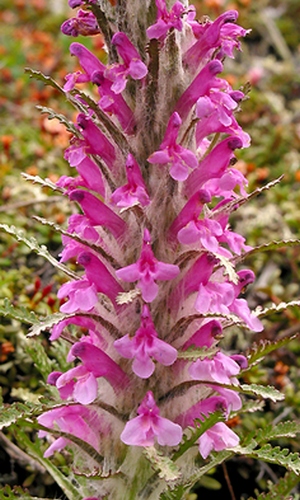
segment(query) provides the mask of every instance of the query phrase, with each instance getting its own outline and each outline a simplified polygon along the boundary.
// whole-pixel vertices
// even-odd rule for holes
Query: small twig
[[[224,475],[225,481],[226,479],[227,486],[229,490],[231,498],[231,500],[236,500],[236,499],[231,482],[229,477],[227,468],[225,462],[223,462],[222,465],[222,467]]]

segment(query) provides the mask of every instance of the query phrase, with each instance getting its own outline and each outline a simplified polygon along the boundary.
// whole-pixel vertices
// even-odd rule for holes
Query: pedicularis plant
[[[300,465],[299,455],[266,443],[270,440],[293,435],[300,430],[296,422],[288,422],[243,436],[243,431],[226,424],[232,416],[262,408],[261,399],[279,400],[284,396],[272,387],[241,384],[239,378],[270,351],[288,342],[290,338],[255,345],[246,355],[224,352],[219,344],[231,327],[260,332],[263,328],[260,318],[269,311],[251,312],[242,293],[254,279],[254,273],[243,266],[244,258],[255,251],[229,225],[230,214],[264,188],[247,195],[247,179],[235,166],[235,150],[249,146],[250,138],[237,123],[236,114],[245,95],[242,89],[234,90],[221,75],[225,57],[233,57],[247,31],[236,24],[238,13],[231,9],[213,21],[207,18],[196,19],[195,8],[184,2],[120,0],[116,5],[105,0],[69,0],[70,7],[78,9],[76,15],[61,26],[66,35],[98,36],[104,45],[101,58],[77,41],[70,44],[71,55],[77,58],[80,69],[67,76],[63,87],[38,72],[31,74],[60,90],[78,112],[75,125],[48,109],[50,116],[61,120],[72,134],[65,158],[76,173],[75,177],[64,176],[54,185],[37,177],[31,180],[60,191],[74,207],[66,230],[53,225],[62,235],[63,249],[58,263],[45,249],[13,228],[2,227],[48,259],[70,278],[59,288],[60,311],[45,319],[5,303],[1,312],[33,324],[29,337],[48,329],[54,346],[68,345],[67,361],[69,368],[63,371],[48,359],[37,339],[29,341],[29,351],[42,373],[47,374],[50,398],[37,404],[16,404],[2,407],[1,427],[12,425],[18,440],[53,476],[69,499],[158,500],[187,498],[193,487],[205,474],[228,458],[240,454],[286,466],[289,472],[274,488],[279,499],[297,484]],[[64,474],[48,458],[58,452],[65,454]],[[24,431],[24,426],[40,430],[34,443]],[[299,243],[291,241],[265,244],[263,250]],[[78,273],[64,263],[71,259],[78,263]],[[288,305],[282,304],[270,311],[282,311]]]

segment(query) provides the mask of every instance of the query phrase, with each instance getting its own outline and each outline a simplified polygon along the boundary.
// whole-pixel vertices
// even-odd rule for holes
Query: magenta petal
[[[179,444],[182,438],[183,432],[181,426],[178,424],[176,424],[167,419],[162,417],[158,417],[157,430],[156,428],[157,436],[157,440],[160,445],[165,446],[165,445],[170,446],[175,446]]]
[[[118,339],[114,342],[114,346],[118,353],[122,356],[128,359],[132,359],[135,355],[136,351],[136,345],[135,347],[134,337],[130,337],[129,335],[125,335],[125,336],[119,339]]]
[[[130,63],[129,68],[129,73],[132,78],[136,80],[139,80],[145,77],[148,72],[146,65],[140,60],[136,60],[132,59]]]
[[[148,158],[148,162],[152,164],[156,164],[154,163],[161,164],[166,164],[170,162],[170,156],[167,150],[160,150],[155,152]]]
[[[154,446],[154,434],[152,433],[148,437],[148,432],[150,427],[150,423],[148,419],[145,419],[143,415],[136,417],[129,421],[122,432],[120,437],[123,442],[128,445],[145,446]]]
[[[140,357],[137,355],[134,360],[132,365],[132,369],[135,374],[139,377],[143,379],[146,379],[150,377],[153,373],[155,369],[155,365],[154,363],[149,356],[146,356]]]
[[[173,347],[160,339],[156,338],[153,341],[153,345],[148,351],[149,355],[150,355],[157,361],[165,366],[170,366],[176,361],[177,357],[177,350]]]
[[[162,280],[170,280],[176,278],[180,272],[179,266],[175,265],[166,263],[160,261],[158,262],[157,263],[157,270],[155,274],[155,279]]]
[[[120,269],[116,271],[116,276],[120,279],[126,282],[133,282],[138,280],[140,276],[140,273],[138,267],[136,263],[130,265]]]
[[[157,296],[159,287],[158,286],[153,280],[149,280],[141,279],[139,282],[139,286],[141,290],[143,300],[148,303],[152,302],[156,297]]]
[[[86,377],[79,379],[75,385],[73,394],[74,400],[81,404],[86,405],[92,403],[96,399],[98,390],[98,384],[96,379],[92,373],[88,373]]]

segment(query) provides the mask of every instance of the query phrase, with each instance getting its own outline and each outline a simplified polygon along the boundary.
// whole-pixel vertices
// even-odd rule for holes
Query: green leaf
[[[31,324],[38,324],[40,321],[39,317],[35,315],[34,311],[30,311],[24,307],[17,307],[11,304],[11,302],[5,297],[3,301],[0,305],[0,315],[2,316],[11,318],[24,323]]]
[[[32,416],[37,407],[37,406],[31,403],[22,403],[18,402],[12,404],[8,406],[4,406],[1,410],[0,415],[0,430],[13,424],[17,422],[21,419]]]
[[[248,257],[258,253],[276,250],[283,248],[291,247],[300,246],[300,239],[287,239],[285,240],[274,240],[265,244],[264,244],[257,246],[236,259],[235,264],[236,264]]]
[[[54,191],[57,191],[61,193],[65,193],[63,189],[59,187],[49,179],[48,178],[44,179],[36,175],[31,175],[23,172],[21,175],[26,181],[30,181],[33,183],[41,185],[41,186],[50,188]]]
[[[80,137],[80,133],[79,132],[76,128],[73,123],[68,120],[65,116],[56,112],[52,109],[47,107],[37,105],[36,107],[41,113],[48,114],[48,118],[49,120],[56,119],[65,126],[66,130],[67,130],[74,135]]]
[[[273,447],[268,443],[261,448],[257,450],[253,450],[249,456],[270,463],[276,464],[284,467],[298,475],[300,474],[300,457],[299,453],[295,452],[290,452],[290,450],[286,448],[282,448],[279,446]]]
[[[240,390],[244,393],[250,395],[258,396],[263,398],[264,399],[270,399],[274,402],[283,400],[284,398],[284,394],[279,391],[272,386],[266,386],[254,384],[242,384],[238,386],[232,386],[233,391],[234,390]]]
[[[196,361],[197,359],[201,359],[210,358],[214,356],[219,350],[220,349],[216,346],[211,347],[195,348],[192,346],[187,349],[188,350],[182,351],[178,350],[178,359],[183,359],[192,361]]]
[[[279,304],[273,304],[269,307],[263,309],[259,307],[253,312],[255,313],[257,317],[261,318],[276,313],[280,313],[286,311],[287,308],[294,307],[300,307],[300,300],[292,300],[294,301],[286,302],[282,302]]]
[[[286,438],[292,438],[296,436],[300,431],[300,423],[293,421],[288,421],[284,422],[281,422],[274,426],[271,424],[263,428],[258,430],[257,434],[255,436],[255,441],[260,444],[264,442],[269,442],[269,441],[285,437]]]
[[[46,317],[39,318],[38,322],[35,322],[29,330],[27,337],[31,337],[38,336],[42,331],[49,330],[54,326],[61,322],[63,320],[67,318],[72,316],[61,313],[55,313]]]
[[[33,78],[37,80],[41,81],[47,85],[49,85],[60,92],[64,94],[66,94],[65,93],[62,87],[60,87],[58,83],[49,76],[44,75],[41,71],[37,71],[30,68],[25,68],[25,72],[29,74],[30,78]]]
[[[5,224],[0,224],[0,229],[2,229],[9,234],[15,237],[18,241],[23,243],[27,246],[33,251],[47,260],[55,267],[73,279],[80,279],[77,274],[72,271],[55,259],[48,251],[45,245],[39,245],[37,241],[33,236],[29,238],[25,236],[25,231],[18,229],[14,226],[9,226]]]
[[[26,351],[29,355],[33,361],[36,367],[43,377],[46,380],[50,372],[53,371],[53,362],[48,357],[42,344],[38,339],[30,340],[28,338],[26,346]]]
[[[269,487],[270,491],[266,493],[261,493],[255,498],[251,497],[247,500],[287,500],[287,495],[299,484],[300,480],[298,475],[291,471],[287,471],[283,477],[279,479],[277,483],[275,484],[271,482]],[[289,497],[290,500],[293,498]]]
[[[180,476],[180,471],[176,465],[169,457],[165,456],[153,446],[150,446],[145,448],[143,453],[150,462],[154,470],[158,473],[159,477],[167,482],[177,480]]]
[[[299,337],[300,331],[298,333],[287,336],[275,341],[264,340],[260,340],[259,343],[253,343],[251,347],[246,354],[248,361],[248,368],[240,373],[243,374],[253,367],[255,365],[261,361],[265,356],[274,351],[286,345],[291,341]]]

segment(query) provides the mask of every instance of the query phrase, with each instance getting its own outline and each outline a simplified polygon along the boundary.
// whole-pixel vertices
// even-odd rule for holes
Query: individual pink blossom
[[[100,34],[100,30],[96,19],[93,13],[85,10],[79,9],[75,18],[71,18],[67,20],[62,24],[61,29],[62,33],[66,35],[76,37],[79,35],[88,36]]]
[[[70,156],[70,166],[75,167],[80,176],[78,178],[62,176],[56,184],[60,187],[62,187],[67,190],[67,194],[78,187],[85,187],[92,190],[96,192],[102,196],[105,196],[105,187],[102,175],[99,168],[93,160],[87,156],[84,157],[77,162],[74,157],[73,159],[76,163],[71,164],[72,160],[72,154]],[[64,157],[68,160],[69,156],[67,152]]]
[[[61,287],[58,291],[57,296],[59,299],[63,299],[68,296],[69,300],[60,307],[60,311],[65,313],[88,312],[93,310],[98,301],[97,289],[95,284],[86,279],[79,279],[81,280],[72,281],[65,283]]]
[[[61,431],[75,436],[88,443],[97,451],[99,451],[100,443],[100,438],[101,422],[96,412],[84,406],[78,404],[78,405],[65,406],[53,409],[46,412],[39,416],[37,420],[39,424],[50,429],[58,427]],[[69,439],[61,437],[54,441],[44,454],[44,457],[47,458],[52,455],[56,451],[60,451],[67,445],[71,443]],[[40,438],[47,436],[48,432],[41,429],[38,434]]]
[[[177,357],[177,351],[175,348],[158,338],[158,334],[155,329],[148,306],[144,305],[141,317],[141,327],[136,331],[134,336],[126,335],[114,342],[114,346],[120,355],[130,359],[134,359],[132,367],[133,370],[136,375],[142,378],[149,378],[153,373],[155,369],[155,365],[152,358],[158,362],[166,366],[172,365],[175,361]]]
[[[113,82],[111,89],[117,94],[121,93],[125,89],[128,76],[130,76],[135,80],[140,80],[144,78],[148,72],[147,67],[143,62],[137,50],[130,41],[125,33],[121,32],[116,32],[112,38],[112,44],[115,45],[119,54],[123,60],[123,64],[114,64],[107,68],[104,75]]]
[[[219,88],[228,85],[227,82],[216,77],[218,73],[222,72],[223,68],[223,64],[218,60],[213,60],[206,65],[199,73],[183,93],[176,104],[175,111],[177,111],[183,121],[187,118],[193,106],[198,100],[202,96],[209,94],[211,88]]]
[[[240,365],[229,356],[225,355],[220,350],[213,358],[209,358],[199,359],[191,364],[189,368],[189,374],[193,379],[200,380],[208,382],[216,382],[224,384],[236,384],[237,382],[235,377],[239,374],[240,370]]]
[[[85,153],[99,155],[110,168],[114,168],[113,167],[116,157],[115,148],[107,138],[105,135],[93,121],[91,118],[82,113],[77,116],[77,126],[81,133],[84,138],[85,144],[86,144]]]
[[[202,457],[206,459],[212,450],[219,451],[230,448],[233,448],[239,444],[239,438],[226,424],[222,422],[218,422],[200,436],[199,441],[199,451]]]
[[[216,320],[211,320],[206,323],[199,328],[185,343],[182,348],[184,350],[188,349],[189,347],[193,345],[197,347],[211,347],[216,340],[221,337],[222,333],[222,326],[220,322]]]
[[[73,42],[70,46],[70,51],[71,55],[77,57],[80,65],[84,72],[83,73],[79,71],[74,73],[68,74],[66,77],[66,83],[64,86],[64,90],[67,92],[73,89],[76,83],[81,83],[88,82],[92,81],[93,76],[95,72],[100,71],[104,71],[106,67],[93,53],[82,44],[77,42]]]
[[[150,39],[157,39],[164,40],[169,30],[173,28],[178,30],[182,32],[183,26],[182,16],[185,10],[185,8],[181,2],[176,1],[168,13],[165,0],[154,0],[157,8],[157,19],[156,23],[150,26],[146,31],[147,37]]]
[[[51,372],[46,381],[51,385],[57,386],[61,399],[65,399],[72,398],[76,402],[86,405],[91,403],[96,399],[98,391],[98,385],[97,380],[93,373],[86,369],[85,365],[79,365],[63,373],[59,372]]]
[[[128,421],[120,437],[125,444],[133,446],[153,446],[156,440],[161,446],[174,446],[178,445],[182,438],[182,430],[181,426],[167,419],[160,416],[158,407],[155,402],[152,391],[148,391],[137,411],[139,416]]]
[[[82,209],[89,220],[91,225],[96,226],[103,226],[110,230],[110,231],[117,240],[126,234],[127,226],[126,222],[121,218],[101,200],[88,191],[79,189],[77,190],[73,190],[70,194],[70,200],[79,203]]]
[[[159,261],[155,257],[150,245],[151,239],[149,231],[146,228],[144,231],[143,244],[140,257],[137,262],[116,271],[116,274],[118,278],[126,282],[133,282],[138,281],[138,286],[141,290],[143,300],[146,302],[152,302],[157,297],[158,291],[158,286],[155,280],[162,281],[174,279],[180,273],[179,266]]]
[[[197,158],[193,152],[188,149],[181,146],[176,142],[182,121],[178,113],[174,112],[171,116],[168,124],[163,142],[161,143],[159,151],[152,153],[148,160],[149,163],[154,164],[170,165],[170,174],[173,179],[179,181],[183,181],[187,179],[190,169],[196,168],[198,164]]]
[[[116,189],[111,196],[111,201],[117,206],[121,208],[128,208],[138,204],[144,207],[150,204],[150,200],[143,177],[142,177],[139,165],[137,163],[132,154],[129,154],[127,158],[126,165],[126,171],[128,183],[127,184]]]

